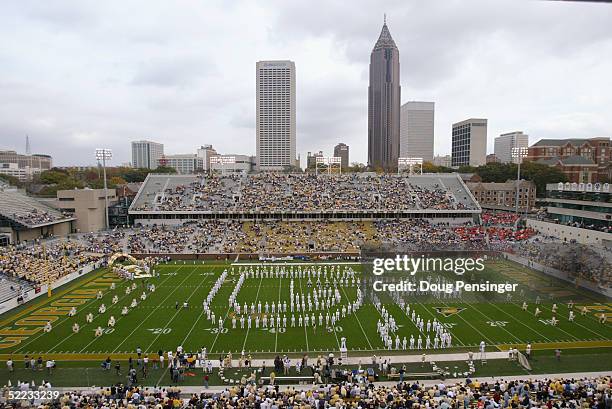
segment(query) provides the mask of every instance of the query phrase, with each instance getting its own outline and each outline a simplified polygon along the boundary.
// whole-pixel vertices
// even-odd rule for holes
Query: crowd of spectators
[[[511,227],[515,225],[520,216],[515,213],[511,212],[502,212],[482,211],[481,217],[483,225],[488,226],[506,226]]]
[[[24,213],[14,213],[12,218],[17,221],[23,224],[31,226],[36,225],[53,222],[60,220],[65,218],[61,213],[56,215],[44,210],[41,210],[36,208],[32,208],[32,209]]]
[[[241,223],[234,220],[189,221],[175,226],[162,225],[158,226],[143,226],[134,228],[128,236],[127,245],[128,251],[134,253],[229,253],[234,252],[237,246],[245,237]]]
[[[99,260],[100,256],[88,252],[85,246],[78,242],[71,240],[55,240],[43,246],[38,242],[25,246],[11,246],[0,248],[0,272],[9,276],[19,278],[34,284],[53,282],[65,275],[76,271],[85,265]]]
[[[249,223],[244,226],[245,235],[236,249],[240,252],[259,253],[321,252],[353,252],[358,251],[360,246],[372,239],[372,228],[370,223],[362,222],[343,222],[321,221],[295,222],[276,222]]]
[[[590,246],[576,243],[571,243],[556,241],[531,240],[517,243],[510,248],[512,252],[542,265],[556,269],[567,273],[570,278],[574,278],[578,280],[584,280],[595,284],[603,289],[608,289],[612,288],[612,255],[608,252],[603,254]]]
[[[480,408],[488,409],[501,408],[548,408],[604,409],[612,407],[612,380],[610,376],[577,378],[565,377],[546,379],[505,380],[501,379],[488,382],[469,379],[461,382],[443,382],[428,384],[417,382],[384,383],[374,384],[366,380],[300,387],[260,386],[253,384],[231,386],[221,392],[212,393],[204,391],[183,398],[178,388],[154,387],[150,388],[126,387],[121,385],[84,392],[63,393],[59,398],[50,402],[34,402],[9,400],[8,388],[4,388],[0,402],[5,408],[33,407],[38,408],[132,408],[136,409],[195,408],[259,408],[263,409],[294,408],[421,408],[459,409]],[[47,382],[40,390],[51,387]]]
[[[342,175],[284,174],[265,173],[245,176],[202,176],[191,182],[165,188],[151,200],[141,200],[139,204],[134,206],[134,210],[185,211],[261,211],[265,212],[308,211],[353,211],[384,210],[399,211],[419,209],[432,209],[451,210],[471,208],[462,201],[458,201],[454,191],[434,181],[420,183],[413,179],[391,175],[358,175],[354,174]]]

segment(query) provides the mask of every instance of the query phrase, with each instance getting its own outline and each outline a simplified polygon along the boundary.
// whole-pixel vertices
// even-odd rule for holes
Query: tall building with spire
[[[385,18],[381,33],[371,53],[369,71],[368,106],[368,165],[373,168],[382,168],[388,171],[396,168],[399,155],[400,141],[400,96],[401,91],[400,80],[399,51],[388,29]]]

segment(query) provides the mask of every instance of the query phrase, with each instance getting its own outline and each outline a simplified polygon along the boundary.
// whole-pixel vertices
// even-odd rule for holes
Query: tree
[[[54,168],[52,169],[41,172],[37,179],[41,184],[48,184],[46,185],[54,184],[58,184],[63,182],[67,180],[74,180],[65,171]]]
[[[491,182],[502,183],[508,180],[515,180],[517,173],[517,165],[509,163],[488,163],[488,164],[480,166],[475,169],[475,173],[479,175],[483,182]]]
[[[521,175],[524,179],[533,181],[536,186],[538,196],[544,196],[546,192],[546,184],[553,183],[564,182],[568,181],[567,175],[563,173],[560,169],[554,166],[527,161],[521,165]]]
[[[352,162],[350,166],[348,167],[347,171],[350,172],[363,172],[367,171],[367,167],[365,164],[357,162]]]
[[[475,173],[477,168],[467,165],[463,165],[458,168],[458,172],[461,173]]]
[[[114,176],[110,178],[109,184],[114,187],[115,187],[118,185],[122,185],[126,183],[128,183],[122,177],[118,176]]]
[[[158,167],[150,172],[154,173],[171,174],[176,174],[177,172],[175,168],[166,166],[158,166]]]
[[[20,187],[21,185],[21,183],[18,178],[10,175],[0,174],[0,180],[2,180],[9,184],[9,185],[14,186]]]

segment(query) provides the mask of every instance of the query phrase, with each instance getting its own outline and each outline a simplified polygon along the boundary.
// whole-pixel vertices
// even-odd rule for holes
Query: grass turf
[[[358,311],[343,318],[333,327],[288,327],[284,329],[270,328],[233,329],[228,318],[220,332],[216,323],[207,320],[201,305],[217,278],[224,269],[231,269],[231,263],[179,263],[158,265],[159,276],[147,280],[158,288],[142,302],[139,297],[144,288],[142,281],[136,280],[139,289],[129,295],[125,295],[125,287],[130,284],[103,270],[93,272],[73,285],[64,287],[50,299],[37,300],[17,311],[2,315],[0,329],[0,359],[12,356],[18,361],[24,355],[42,355],[60,360],[88,360],[99,361],[109,355],[119,359],[134,353],[139,346],[145,353],[173,350],[180,344],[187,351],[196,351],[205,346],[211,354],[245,351],[259,357],[268,357],[278,353],[297,355],[308,352],[311,356],[332,352],[338,353],[341,337],[346,337],[350,356],[378,354],[419,353],[423,351],[387,351],[376,331],[380,313],[372,304],[366,303]],[[463,297],[459,299],[407,299],[413,309],[426,320],[438,319],[453,335],[453,349],[434,352],[475,350],[481,340],[501,350],[531,342],[535,349],[605,348],[612,346],[612,329],[609,323],[600,324],[594,314],[611,311],[612,307],[601,299],[507,261],[487,262],[486,275],[508,277],[530,283],[539,282],[542,293],[542,317],[535,318],[532,311],[523,312],[519,300],[499,302]],[[239,303],[289,301],[289,278],[247,278],[236,299]],[[228,298],[235,286],[237,275],[229,275],[210,305],[217,317],[229,317]],[[418,336],[418,331],[412,320],[395,304],[387,303],[386,307],[395,318],[399,326],[397,333],[400,337]],[[568,322],[568,307],[564,304],[570,299],[578,300],[577,307],[588,305],[591,310],[586,316],[577,315],[575,323]],[[551,301],[559,303],[559,326],[551,326],[541,319],[551,317]],[[67,317],[68,307],[63,305],[67,300],[79,300],[77,317]],[[356,287],[340,287],[343,303],[355,298]],[[140,302],[127,316],[120,316],[121,308],[130,304],[134,297]],[[305,279],[295,279],[295,292],[310,292]],[[50,333],[43,332],[42,328],[49,317],[57,317]],[[98,325],[107,330],[101,337],[94,337],[94,330]],[[110,314],[118,321],[113,329],[106,329]],[[87,324],[84,317],[89,311],[94,314],[94,323]],[[73,322],[78,322],[82,327],[78,335],[72,332]],[[458,307],[457,313],[445,315],[438,312]],[[103,303],[108,307],[106,314],[98,314],[98,308]],[[103,293],[102,299],[97,299],[94,294],[100,289]],[[115,294],[120,301],[113,306],[111,300]],[[191,305],[186,309],[180,307],[185,300]],[[116,290],[109,289],[115,279]]]

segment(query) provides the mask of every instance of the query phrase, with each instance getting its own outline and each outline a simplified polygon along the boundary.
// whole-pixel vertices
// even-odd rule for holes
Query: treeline
[[[55,197],[58,190],[63,190],[88,187],[94,189],[99,189],[104,187],[103,174],[103,169],[98,167],[82,170],[69,168],[67,169],[53,168],[36,175],[31,182],[27,183],[25,187],[32,193],[40,196],[51,197]],[[172,174],[176,173],[176,169],[169,167],[159,167],[153,170],[122,167],[109,167],[106,169],[107,179],[107,187],[114,188],[125,183],[142,182],[149,173],[167,173]]]

